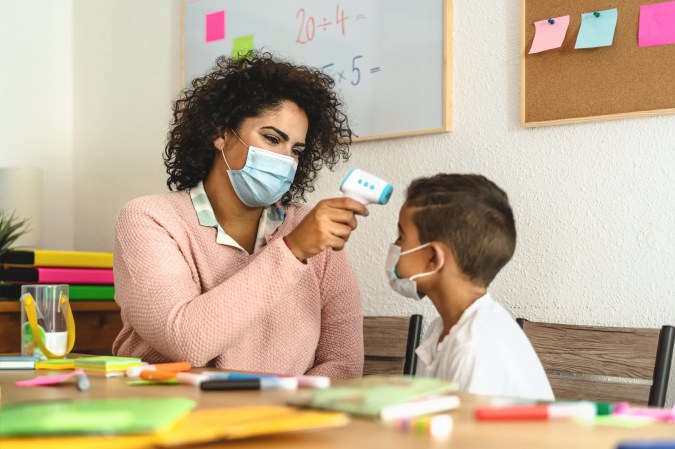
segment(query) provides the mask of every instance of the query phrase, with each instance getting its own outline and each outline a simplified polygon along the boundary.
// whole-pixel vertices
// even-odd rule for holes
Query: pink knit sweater
[[[362,315],[360,295],[353,272],[344,252],[327,250],[303,264],[295,258],[281,238],[292,230],[309,210],[306,206],[290,206],[286,219],[266,247],[254,255],[216,243],[216,229],[200,226],[188,192],[182,191],[138,198],[125,205],[118,216],[114,254],[115,299],[121,308],[123,328],[112,346],[115,355],[139,357],[149,362],[190,361],[196,367],[208,366],[243,371],[325,375],[335,378],[355,378],[361,376],[363,363]]]

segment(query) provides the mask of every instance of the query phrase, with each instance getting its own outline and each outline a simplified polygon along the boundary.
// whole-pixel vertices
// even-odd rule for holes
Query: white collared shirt
[[[200,224],[206,227],[213,227],[217,229],[216,240],[218,244],[231,246],[245,252],[247,251],[229,235],[224,230],[217,221],[213,208],[204,189],[203,182],[200,181],[197,185],[189,190],[192,202]],[[273,205],[264,209],[259,222],[255,244],[253,253],[256,254],[270,241],[272,236],[283,222],[284,219]],[[285,208],[282,207],[282,212],[286,212]]]
[[[476,394],[542,400],[553,400],[554,396],[542,365],[531,344],[522,330],[506,310],[492,299],[489,293],[477,300],[466,309],[458,321],[440,343],[438,341],[443,329],[443,323],[440,317],[431,322],[420,345],[416,351],[418,357],[417,376],[442,378],[459,383],[460,390]]]

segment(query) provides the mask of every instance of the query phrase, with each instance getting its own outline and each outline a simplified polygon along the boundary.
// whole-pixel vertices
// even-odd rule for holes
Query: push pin
[[[552,25],[555,24],[555,20],[550,18],[548,19],[548,23]]]
[[[593,13],[596,18],[600,16],[600,13],[599,12],[595,12]]]

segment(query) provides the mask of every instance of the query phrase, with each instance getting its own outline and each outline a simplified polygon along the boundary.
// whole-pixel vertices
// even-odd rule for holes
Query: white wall
[[[405,186],[414,178],[442,171],[482,173],[508,191],[516,215],[519,240],[514,259],[491,285],[494,296],[516,316],[559,322],[652,327],[675,322],[675,239],[670,235],[675,223],[675,115],[523,130],[519,125],[520,69],[520,4],[516,2],[454,2],[454,132],[447,134],[354,144],[353,156],[343,171],[322,174],[311,201],[338,194],[338,185],[347,168],[360,167],[391,181],[397,189],[389,206],[371,206],[371,216],[362,220],[347,249],[356,270],[368,314],[398,315],[421,312],[427,322],[436,314],[428,302],[413,302],[394,296],[385,280],[382,264],[389,244],[395,237],[395,225]],[[179,87],[180,1],[157,0],[131,1],[101,0],[94,2],[77,1],[73,3],[74,115],[74,220],[58,229],[67,237],[75,229],[75,248],[111,250],[114,220],[119,206],[135,196],[166,190],[162,156],[170,114],[170,107]],[[55,87],[70,89],[67,78],[32,95],[13,99],[25,118],[38,104],[52,112],[68,101],[65,95],[50,92]],[[57,121],[71,121],[40,112],[38,127],[25,124],[9,144],[21,143],[24,133],[34,139]],[[39,153],[66,175],[65,162],[48,151]],[[15,57],[27,66],[42,69],[40,62]],[[0,107],[4,124],[12,112]],[[69,50],[64,48],[57,59],[67,61]],[[5,132],[0,137],[5,159]],[[13,73],[14,83],[19,82],[22,73]],[[60,241],[52,232],[49,243]]]
[[[171,105],[180,85],[180,2],[124,0],[75,1],[73,14],[74,34],[73,42],[75,85],[74,101],[75,147],[74,168],[77,173],[75,243],[76,249],[84,250],[91,249],[112,250],[115,216],[122,204],[134,197],[166,190],[162,153],[171,113]]]
[[[42,229],[40,238],[43,247],[56,249],[72,247],[74,225],[72,104],[73,92],[72,45],[72,0],[45,0],[37,4],[33,2],[12,2],[2,6],[0,17],[0,112],[0,167],[40,168],[43,173],[42,224],[33,222],[33,227]]]

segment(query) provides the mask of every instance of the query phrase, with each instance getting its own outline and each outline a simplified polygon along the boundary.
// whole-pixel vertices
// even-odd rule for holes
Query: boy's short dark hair
[[[501,269],[511,258],[515,250],[516,234],[513,213],[509,204],[507,194],[491,181],[480,175],[438,174],[430,177],[414,179],[406,191],[406,206],[412,209],[414,222],[418,229],[420,244],[438,240],[449,246],[452,250],[462,271],[475,283],[479,283],[487,287]]]

